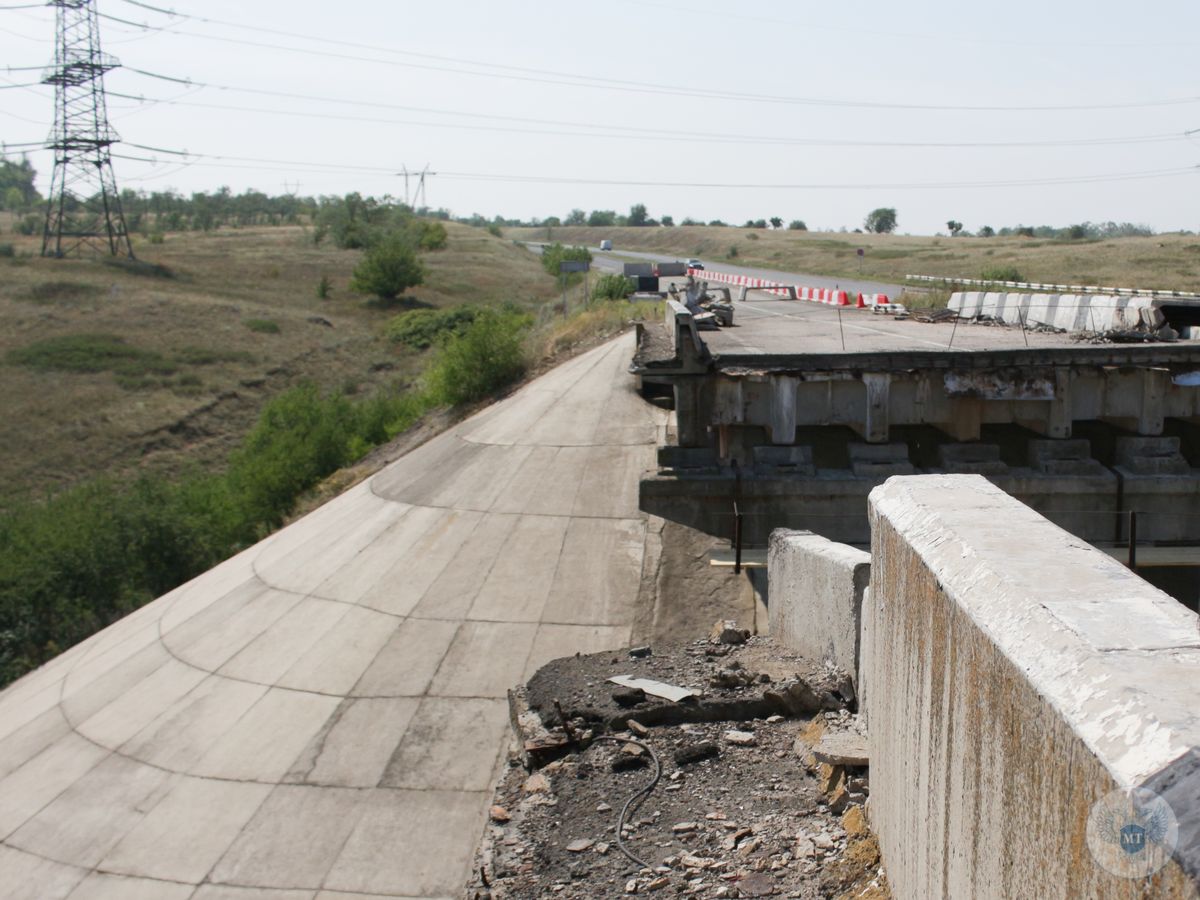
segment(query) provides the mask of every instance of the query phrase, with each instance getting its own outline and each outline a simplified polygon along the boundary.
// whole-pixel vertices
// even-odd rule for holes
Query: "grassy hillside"
[[[5,387],[0,399],[0,504],[98,475],[122,476],[148,470],[173,475],[195,465],[212,470],[222,464],[269,398],[304,380],[345,394],[365,393],[378,386],[410,380],[424,363],[423,354],[384,338],[383,325],[403,309],[512,301],[533,306],[558,297],[557,286],[532,254],[480,229],[447,223],[449,242],[445,250],[421,254],[428,271],[425,284],[391,307],[348,290],[360,252],[313,245],[308,229],[276,227],[168,234],[163,244],[138,243],[139,266],[122,266],[103,259],[41,259],[37,239],[4,233],[0,243],[14,244],[15,256],[0,259],[0,369]],[[317,297],[322,277],[330,283],[328,298]]]
[[[614,250],[659,251],[671,259],[692,256],[740,264],[823,275],[901,282],[907,273],[976,279],[988,268],[1016,268],[1026,281],[1200,291],[1200,237],[1175,235],[1075,241],[1022,238],[960,238],[781,231],[727,227],[688,227],[664,228],[620,228],[554,227],[551,239],[596,246],[602,238],[612,239]],[[517,239],[546,240],[547,229],[507,229],[506,235]],[[856,252],[859,247],[866,251],[860,265]]]

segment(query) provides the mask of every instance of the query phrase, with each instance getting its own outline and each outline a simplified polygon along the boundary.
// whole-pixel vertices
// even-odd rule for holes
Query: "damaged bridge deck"
[[[1158,513],[1142,533],[1143,541],[1200,541],[1200,387],[1200,341],[1098,345],[1067,333],[964,321],[920,322],[854,309],[757,296],[736,306],[735,327],[700,333],[684,307],[669,306],[663,330],[647,326],[631,367],[646,387],[671,391],[677,423],[671,445],[659,449],[659,470],[641,482],[641,508],[719,534],[732,534],[736,499],[751,542],[763,543],[771,526],[806,527],[850,543],[866,541],[865,495],[888,476],[923,471],[983,474],[1069,530],[1094,541],[1123,541],[1122,519],[1131,509]]]

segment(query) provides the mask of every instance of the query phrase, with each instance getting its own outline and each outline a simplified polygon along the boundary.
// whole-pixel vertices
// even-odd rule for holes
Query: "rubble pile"
[[[866,760],[857,751],[853,692],[843,674],[811,666],[782,648],[721,621],[708,640],[671,647],[642,648],[556,660],[510,696],[516,740],[508,768],[501,778],[468,897],[484,900],[543,897],[596,898],[650,894],[707,898],[778,897],[888,897],[876,846],[862,809],[868,794]]]

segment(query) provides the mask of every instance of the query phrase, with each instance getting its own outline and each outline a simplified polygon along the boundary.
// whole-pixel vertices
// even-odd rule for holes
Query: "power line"
[[[972,188],[1062,185],[1145,179],[1199,173],[1200,165],[1142,172],[1119,173],[1049,178],[1001,180],[984,182],[865,183],[861,184],[739,183],[687,182],[640,180],[628,180],[530,175],[503,175],[491,173],[440,172],[440,176],[468,180],[497,181],[526,183],[651,187],[797,190],[917,189]]]
[[[416,63],[366,57],[208,34],[172,27],[169,32],[200,39],[330,58],[453,73],[475,77],[499,78],[526,82],[671,96],[777,104],[823,106],[850,108],[964,112],[969,111],[986,112],[1089,111],[1174,106],[1200,102],[1200,96],[1111,103],[1031,105],[964,105],[905,103],[771,95],[701,89],[623,79],[608,78],[435,55],[346,41],[186,14],[177,14],[192,21],[305,40],[337,46],[495,70],[486,73],[426,63]],[[167,30],[155,26],[137,25],[148,30]]]
[[[716,189],[825,190],[890,189],[900,190],[981,188],[1081,184],[1150,179],[1200,173],[1200,165],[1147,171],[1028,179],[1008,179],[973,182],[968,181],[901,183],[772,183],[686,182],[638,179],[632,180],[571,176],[551,176],[508,173],[439,172],[437,176],[451,179],[515,183]],[[309,171],[332,170],[395,174],[394,167],[359,166],[252,157],[226,156],[179,151],[136,144],[128,144],[139,149],[194,158],[196,165],[214,168],[252,169],[259,167],[244,163],[256,163],[268,167],[286,165]],[[122,157],[150,162],[159,161],[145,158]]]
[[[623,137],[687,143],[719,143],[753,145],[886,148],[994,148],[1100,146],[1174,142],[1186,139],[1183,133],[1163,133],[1143,135],[1016,141],[885,141],[761,136],[732,133],[690,132],[685,135],[670,130],[621,125],[507,116],[341,98],[210,83],[164,75],[130,67],[122,68],[149,77],[192,87],[360,107],[427,113],[465,118],[569,128],[591,129],[585,132],[519,129],[496,126],[470,126],[461,124],[388,119],[206,103],[193,101],[153,99],[112,91],[109,96],[144,102],[307,118],[331,118],[352,121],[530,134],[601,138]]]
[[[684,7],[650,0],[617,0],[641,9],[652,7],[693,15],[758,22],[774,26],[781,25],[793,27],[810,32],[814,30],[831,32],[859,37],[863,35],[908,40],[935,41],[944,45],[966,43],[1017,46],[1023,48],[1034,46],[1050,48],[1061,51],[1065,47],[1076,47],[1094,49],[1160,48],[1167,46],[1192,46],[1184,42],[1087,42],[1053,39],[1038,41],[1025,36],[1010,40],[999,38],[957,34],[934,34],[877,30],[856,26],[843,28],[828,25],[740,13],[731,13],[725,10],[715,11]]]

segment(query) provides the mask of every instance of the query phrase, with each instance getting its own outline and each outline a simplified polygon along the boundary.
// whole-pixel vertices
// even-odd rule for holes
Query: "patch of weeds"
[[[136,259],[120,258],[104,258],[103,264],[120,270],[128,274],[147,277],[170,279],[176,278],[176,273],[165,265],[152,263]]]
[[[328,299],[331,295],[332,289],[332,282],[328,276],[323,275],[319,280],[316,291],[316,296],[322,300]]]
[[[156,352],[129,345],[119,336],[108,334],[74,334],[41,340],[27,346],[10,351],[6,358],[11,363],[42,371],[57,371],[77,373],[92,373],[110,371],[122,378],[135,379],[175,374],[177,367],[173,361]]]
[[[1021,272],[1014,266],[994,266],[983,269],[980,274],[980,280],[998,282],[1023,282],[1026,280]]]
[[[36,284],[29,287],[19,298],[38,304],[49,304],[62,301],[75,301],[95,297],[103,293],[104,289],[98,285],[79,282],[63,281],[51,281]]]
[[[179,376],[171,387],[175,393],[182,396],[194,396],[203,392],[204,386],[202,379],[197,375],[193,373],[187,373]]]
[[[273,320],[256,318],[243,320],[243,323],[248,329],[256,333],[269,334],[276,334],[280,333],[281,329],[278,323]]]
[[[420,309],[403,312],[389,320],[384,327],[384,334],[390,340],[417,350],[427,349],[444,337],[462,334],[475,320],[481,307],[463,305],[444,309]]]
[[[0,258],[15,258],[15,246],[11,243],[0,243]]]
[[[182,364],[199,366],[212,365],[220,363],[247,362],[254,362],[254,356],[247,351],[225,351],[193,346],[186,346],[173,353],[173,358]]]

